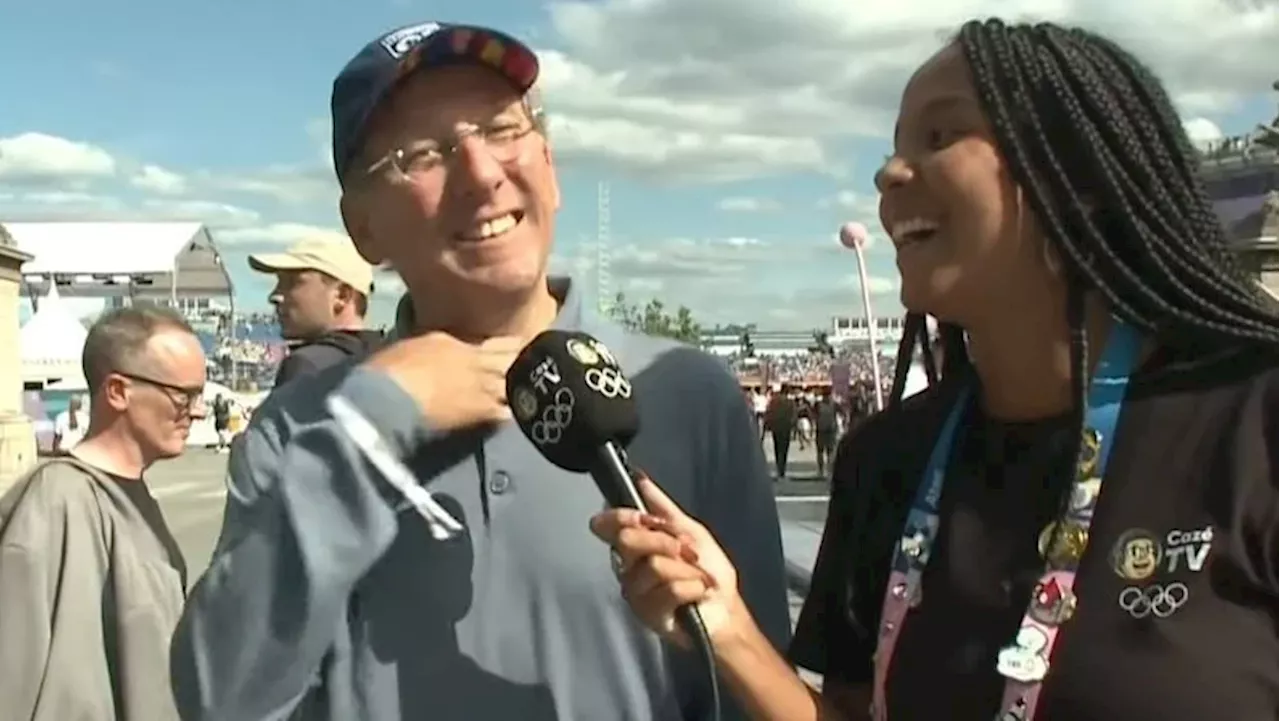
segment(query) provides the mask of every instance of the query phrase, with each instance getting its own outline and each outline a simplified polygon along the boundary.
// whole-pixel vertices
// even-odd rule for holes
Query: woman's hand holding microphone
[[[692,642],[675,621],[675,610],[687,604],[696,604],[708,632],[722,678],[750,716],[761,721],[836,721],[867,718],[864,712],[851,713],[824,705],[820,694],[805,684],[760,630],[739,593],[737,571],[708,529],[687,515],[649,479],[643,478],[636,484],[649,513],[628,509],[611,509],[594,516],[589,524],[593,533],[613,549],[614,566],[626,601],[642,622],[665,639],[688,649]]]
[[[615,570],[621,584],[623,596],[643,623],[666,639],[688,649],[690,641],[673,619],[676,609],[687,604],[697,604],[713,645],[718,647],[744,628],[755,626],[739,593],[736,569],[708,530],[686,514],[649,479],[643,478],[636,484],[649,511],[645,513],[632,509],[611,509],[594,516],[589,524],[592,532],[613,549]]]

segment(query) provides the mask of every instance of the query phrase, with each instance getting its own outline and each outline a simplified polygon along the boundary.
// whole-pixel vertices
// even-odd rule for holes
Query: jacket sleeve
[[[19,721],[110,721],[117,718],[103,639],[103,589],[107,584],[107,559],[102,540],[101,518],[89,483],[77,484],[73,478],[44,483],[39,471],[27,489],[15,487],[11,492],[27,491],[12,512],[0,538],[0,697],[4,718]]]
[[[174,636],[171,651],[171,677],[180,714],[187,721],[245,721],[251,719],[281,719],[295,708],[310,687],[343,622],[351,591],[390,545],[396,532],[396,493],[377,469],[387,466],[372,464],[366,450],[328,408],[335,394],[367,421],[364,430],[374,429],[388,452],[404,459],[416,444],[430,439],[415,403],[386,376],[371,370],[337,367],[277,391],[257,415],[232,455],[224,524],[208,570],[194,588]]]

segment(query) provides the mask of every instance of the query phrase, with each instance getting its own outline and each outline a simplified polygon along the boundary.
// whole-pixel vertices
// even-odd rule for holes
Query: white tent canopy
[[[15,222],[2,224],[19,248],[35,257],[22,268],[28,293],[45,293],[51,276],[55,278],[63,295],[70,297],[127,297],[151,299],[186,297],[231,296],[232,286],[217,248],[207,228],[198,222]]]
[[[64,379],[77,379],[82,375],[81,358],[88,331],[60,298],[56,286],[50,288],[46,296],[39,304],[39,308],[19,331],[19,346],[22,382],[46,382]]]

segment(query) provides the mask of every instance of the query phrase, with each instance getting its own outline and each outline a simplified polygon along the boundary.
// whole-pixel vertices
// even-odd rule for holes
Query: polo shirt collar
[[[548,277],[547,283],[552,294],[560,303],[559,311],[551,327],[560,330],[590,330],[589,326],[598,325],[592,321],[591,312],[583,307],[580,287],[568,277]],[[416,325],[416,318],[411,299],[406,292],[398,301],[395,318],[395,323],[389,339],[392,341],[413,336]]]

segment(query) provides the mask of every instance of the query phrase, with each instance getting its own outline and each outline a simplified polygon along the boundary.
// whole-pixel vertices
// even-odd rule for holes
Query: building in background
[[[1252,132],[1238,137],[1226,138],[1202,150],[1201,172],[1217,214],[1227,230],[1229,239],[1245,264],[1258,278],[1262,286],[1275,298],[1280,292],[1280,277],[1277,270],[1280,259],[1277,244],[1276,198],[1280,165],[1280,153],[1277,149],[1277,118],[1268,125],[1260,125]]]

